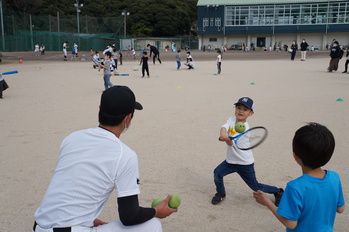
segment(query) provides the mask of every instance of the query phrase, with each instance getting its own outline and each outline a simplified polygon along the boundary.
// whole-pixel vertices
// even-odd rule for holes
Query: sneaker
[[[342,73],[347,73],[347,71],[343,71]]]
[[[216,193],[214,197],[212,199],[211,203],[214,205],[216,205],[223,201],[225,198],[226,194],[224,194]]]
[[[278,206],[280,202],[284,191],[281,187],[279,190],[279,192],[275,193],[274,192],[275,200],[275,204],[278,208]]]

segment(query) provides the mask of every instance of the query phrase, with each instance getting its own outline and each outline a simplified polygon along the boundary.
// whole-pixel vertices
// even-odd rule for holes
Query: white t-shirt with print
[[[254,163],[254,159],[253,155],[252,150],[241,150],[236,147],[234,142],[234,146],[227,146],[226,161],[231,164],[248,165]],[[236,136],[240,133],[235,132],[236,117],[230,117],[227,121],[222,127],[224,127],[227,131],[229,137]],[[248,123],[246,121],[245,124],[245,130],[247,130],[250,128]]]
[[[64,227],[71,227],[79,225],[88,227],[93,226],[93,222],[99,215],[103,209],[111,193],[115,188],[117,198],[140,194],[139,181],[138,159],[136,153],[123,143],[112,133],[102,128],[98,127],[75,132],[65,138],[61,145],[60,154],[55,170],[47,191],[40,206],[35,213],[35,219],[41,228]]]

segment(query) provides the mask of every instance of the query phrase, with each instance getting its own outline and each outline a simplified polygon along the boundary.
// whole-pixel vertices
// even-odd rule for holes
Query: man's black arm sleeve
[[[119,218],[123,224],[123,225],[127,226],[139,224],[147,221],[154,217],[156,212],[154,208],[144,208],[139,206],[138,195],[132,195],[134,196],[130,196],[119,198],[117,199],[118,205]]]

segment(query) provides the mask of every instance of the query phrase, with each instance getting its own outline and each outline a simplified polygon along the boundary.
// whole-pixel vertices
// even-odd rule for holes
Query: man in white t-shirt
[[[121,134],[129,128],[133,117],[135,109],[140,110],[144,107],[136,101],[133,93],[127,86],[114,86],[104,91],[101,97],[98,127],[78,131],[71,134],[64,139],[61,145],[59,158],[49,186],[41,204],[35,214],[34,232],[103,232],[120,232],[124,231],[133,232],[162,232],[161,222],[156,218],[165,218],[178,210],[168,207],[168,202],[171,198],[171,194],[153,208],[144,208],[139,206],[138,196],[140,192],[139,185],[138,155],[119,139]],[[97,219],[114,189],[117,197],[118,209],[120,219],[107,223]]]
[[[67,48],[69,48],[68,45],[69,44],[67,40],[66,42],[63,43],[63,49],[64,57],[64,61],[67,61]]]

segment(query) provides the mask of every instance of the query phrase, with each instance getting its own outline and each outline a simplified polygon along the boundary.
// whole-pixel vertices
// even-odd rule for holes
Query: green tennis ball
[[[181,199],[179,195],[174,193],[173,195],[172,193],[172,197],[171,199],[168,203],[168,206],[171,208],[177,208],[179,207],[181,203]]]
[[[160,202],[164,200],[165,199],[159,198],[157,198],[153,200],[151,205],[153,208]]]
[[[241,133],[243,133],[244,132],[246,128],[245,129],[245,124],[241,122],[239,122],[235,124],[235,128],[234,128],[236,132]]]

